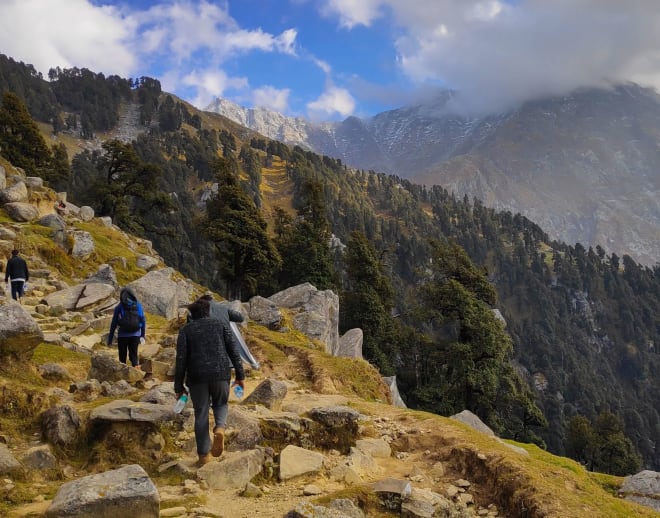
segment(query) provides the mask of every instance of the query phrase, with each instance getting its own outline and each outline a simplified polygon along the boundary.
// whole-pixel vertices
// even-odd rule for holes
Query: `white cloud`
[[[0,46],[1,52],[17,60],[32,64],[45,75],[53,67],[70,68],[74,67],[85,68],[98,72],[128,76],[137,70],[138,62],[130,45],[135,29],[135,22],[132,18],[123,16],[115,7],[95,7],[86,0],[1,0],[0,5]]]
[[[288,100],[290,93],[290,89],[278,89],[272,86],[267,85],[260,88],[254,89],[252,93],[253,97],[253,105],[256,107],[264,107],[282,113],[286,113],[288,110]]]
[[[657,0],[499,0],[370,0],[363,5],[359,0],[325,0],[323,12],[336,14],[340,26],[370,25],[377,16],[387,15],[402,33],[395,42],[400,69],[416,83],[442,85],[458,90],[461,106],[474,111],[486,111],[510,107],[522,101],[545,95],[561,95],[580,87],[608,86],[613,83],[634,80],[660,88],[660,11]]]
[[[321,95],[318,99],[307,104],[308,115],[313,119],[331,118],[337,115],[344,117],[351,115],[355,109],[355,100],[346,89],[330,86]]]
[[[380,5],[386,3],[378,0],[327,0],[322,6],[321,13],[327,16],[339,15],[340,25],[349,29],[359,25],[369,26],[377,18],[381,16]]]
[[[190,101],[193,105],[200,107],[204,107],[209,105],[215,97],[222,96],[228,90],[240,90],[248,87],[248,79],[241,77],[229,77],[223,70],[207,70],[197,71],[197,70],[188,74],[181,79],[180,83],[186,86],[190,86],[195,87],[197,93],[194,99]]]

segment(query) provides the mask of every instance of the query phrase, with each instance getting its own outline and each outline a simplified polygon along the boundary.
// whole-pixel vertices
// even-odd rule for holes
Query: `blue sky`
[[[401,0],[0,0],[0,52],[35,66],[46,77],[49,67],[78,67],[125,77],[149,76],[158,78],[165,89],[204,109],[215,97],[224,97],[246,107],[263,106],[291,115],[323,120],[339,120],[351,115],[366,116],[423,99],[439,88],[456,89],[453,109],[482,113],[512,107],[523,101],[544,95],[561,95],[579,87],[604,86],[628,80],[651,86],[660,85],[660,9],[654,0]]]

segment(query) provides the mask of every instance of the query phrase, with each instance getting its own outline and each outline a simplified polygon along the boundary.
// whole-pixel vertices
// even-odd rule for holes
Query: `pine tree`
[[[44,177],[51,161],[51,153],[36,124],[32,119],[25,105],[17,95],[11,92],[4,92],[2,99],[2,103],[0,107],[0,154],[15,166],[23,168],[27,175]]]
[[[269,279],[281,261],[279,254],[268,236],[266,223],[254,203],[241,188],[235,171],[238,166],[230,159],[218,159],[216,166],[216,178],[218,182],[218,192],[207,202],[206,213],[198,222],[197,226],[215,246],[220,277],[226,282],[228,297],[240,299],[254,295],[259,284]]]
[[[340,315],[341,333],[353,328],[361,328],[363,332],[363,357],[377,366],[383,375],[395,374],[392,359],[396,357],[399,340],[399,329],[391,315],[393,296],[393,289],[375,250],[361,231],[351,233],[345,254],[346,280],[340,298]]]

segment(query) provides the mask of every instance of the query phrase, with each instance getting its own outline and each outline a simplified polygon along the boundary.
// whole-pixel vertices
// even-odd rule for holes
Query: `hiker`
[[[111,346],[116,328],[118,331],[118,348],[119,362],[126,363],[127,356],[133,367],[141,369],[138,359],[138,347],[140,343],[144,343],[146,328],[146,321],[142,305],[139,303],[135,294],[130,288],[123,288],[120,293],[120,303],[115,307],[107,341],[107,345]]]
[[[12,249],[12,256],[8,261],[6,266],[5,279],[6,283],[11,283],[11,295],[14,300],[18,301],[23,296],[29,277],[29,270],[26,262],[23,258],[19,256],[19,251],[16,249]]]
[[[215,318],[210,318],[210,305],[208,300],[200,299],[187,306],[192,320],[181,328],[177,337],[174,389],[177,399],[184,393],[188,393],[193,404],[195,420],[194,428],[198,458],[197,466],[201,466],[220,456],[224,449],[224,438],[228,409],[228,403],[232,365],[236,373],[234,384],[244,388],[244,371],[237,344],[233,339],[229,326]],[[213,409],[214,423],[212,445],[209,434],[209,409]]]

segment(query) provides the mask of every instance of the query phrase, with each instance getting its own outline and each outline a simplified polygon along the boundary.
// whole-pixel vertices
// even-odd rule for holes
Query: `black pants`
[[[127,354],[133,368],[139,364],[138,357],[138,348],[140,341],[139,335],[134,337],[118,337],[118,343],[119,361],[126,364]]]

